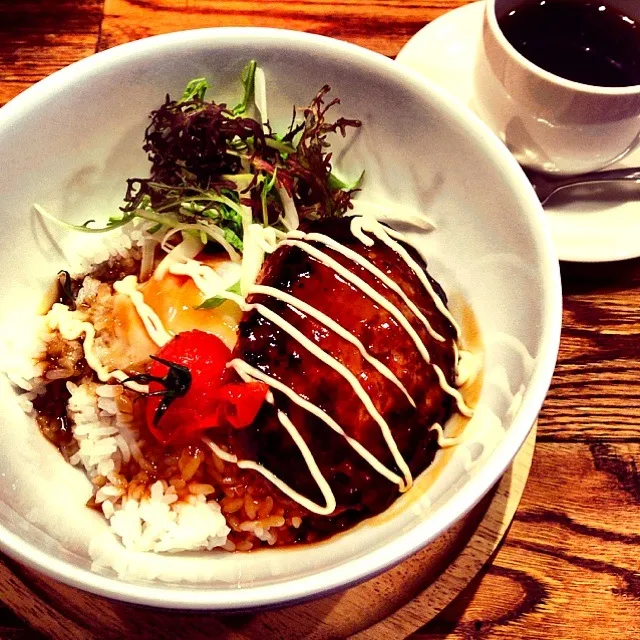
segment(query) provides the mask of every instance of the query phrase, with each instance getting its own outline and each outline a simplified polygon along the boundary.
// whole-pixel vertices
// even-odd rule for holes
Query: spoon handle
[[[541,173],[524,167],[524,170],[541,202],[544,205],[556,192],[571,187],[589,184],[605,183],[619,181],[629,181],[640,183],[640,168],[634,167],[607,170],[575,175],[568,175],[555,176],[552,174]]]
[[[593,172],[580,175],[569,176],[549,177],[548,179],[556,188],[591,183],[615,181],[640,181],[640,168],[621,168],[609,170]]]

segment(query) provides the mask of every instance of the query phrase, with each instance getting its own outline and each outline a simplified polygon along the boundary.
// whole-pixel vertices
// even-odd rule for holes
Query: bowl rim
[[[60,582],[97,595],[136,604],[172,608],[234,611],[284,605],[330,594],[371,578],[394,566],[427,545],[470,511],[501,477],[522,445],[537,417],[551,382],[559,347],[562,312],[560,269],[543,210],[530,184],[514,158],[490,129],[472,112],[430,81],[384,56],[354,44],[319,35],[291,30],[259,27],[214,27],[174,32],[125,43],[89,56],[54,73],[28,88],[0,109],[0,131],[17,115],[58,89],[74,83],[83,76],[118,64],[139,53],[149,53],[182,44],[191,44],[214,39],[231,41],[276,41],[281,45],[305,43],[309,46],[340,52],[429,93],[460,121],[492,156],[501,174],[508,178],[528,218],[543,272],[543,330],[540,342],[540,354],[522,404],[501,442],[480,467],[473,483],[467,483],[439,509],[439,523],[421,523],[389,544],[325,571],[274,585],[251,586],[240,589],[193,588],[189,585],[146,585],[128,582],[77,567],[65,560],[51,556],[0,525],[0,548],[12,558]]]

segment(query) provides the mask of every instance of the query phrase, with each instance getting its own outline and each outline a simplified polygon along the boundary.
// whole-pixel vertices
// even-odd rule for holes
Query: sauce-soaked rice
[[[39,428],[43,435],[58,448],[67,461],[78,449],[77,443],[73,436],[71,423],[67,415],[66,408],[70,395],[66,386],[66,380],[55,380],[48,385],[45,394],[34,399],[33,406],[37,413],[36,419]]]
[[[218,501],[231,529],[227,549],[246,551],[271,543],[276,545],[289,544],[300,541],[300,536],[295,536],[305,511],[296,504],[277,495],[277,491],[258,474],[240,469],[217,458],[209,448],[197,444],[175,447],[166,447],[159,444],[147,430],[142,414],[143,403],[135,393],[125,390],[118,397],[117,404],[122,416],[126,416],[139,431],[138,447],[140,451],[110,477],[110,481],[123,489],[128,497],[140,500],[149,496],[151,486],[159,480],[174,488],[179,501],[199,493],[206,495],[207,499]],[[43,376],[47,381],[45,393],[33,400],[38,426],[45,437],[56,446],[67,461],[78,450],[67,408],[70,395],[66,383],[80,384],[94,378],[84,358],[81,342],[64,340],[60,335],[55,334],[47,344],[47,351],[43,359]],[[126,258],[103,263],[87,275],[107,285],[139,271],[139,259]],[[54,302],[65,304],[70,302],[59,281]],[[77,297],[84,278],[77,278],[69,283],[73,298]],[[94,318],[96,329],[108,328],[109,318]],[[98,489],[108,481],[104,476],[96,476],[91,480]],[[93,496],[86,505],[101,511]],[[254,530],[271,530],[271,535],[264,533],[261,541]],[[91,308],[84,302],[81,309],[87,313]],[[48,372],[55,372],[56,379],[47,379]],[[98,296],[104,299],[104,289]]]
[[[93,269],[88,275],[102,282],[110,284],[120,280],[129,275],[137,275],[140,270],[140,260],[137,254],[125,257],[121,257],[117,259],[111,259]]]
[[[146,427],[141,417],[141,403],[135,401],[135,394],[125,390],[119,401],[120,408],[125,412],[133,410],[140,435],[138,443],[143,459],[132,456],[128,463],[122,466],[118,475],[126,489],[126,495],[137,500],[147,497],[151,486],[159,480],[175,488],[179,501],[198,493],[206,494],[207,500],[217,500],[231,530],[228,539],[231,543],[227,548],[246,551],[262,546],[279,546],[312,541],[316,536],[304,531],[301,525],[308,514],[306,510],[284,496],[258,473],[250,470],[241,470],[235,465],[221,460],[206,445],[194,444],[179,446],[163,446],[156,441]],[[256,529],[262,532],[263,541],[256,534]]]
[[[34,398],[33,405],[36,412],[36,420],[42,434],[59,449],[67,461],[79,448],[73,436],[71,425],[66,409],[70,394],[67,388],[67,381],[78,382],[91,373],[84,356],[82,348],[77,342],[64,340],[59,334],[55,334],[48,343],[45,357],[43,361],[44,366],[41,374],[47,382],[46,392]]]

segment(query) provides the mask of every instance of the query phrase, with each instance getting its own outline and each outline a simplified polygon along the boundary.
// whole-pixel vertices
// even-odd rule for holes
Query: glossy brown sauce
[[[58,448],[66,460],[77,450],[78,446],[73,436],[72,425],[67,415],[66,408],[70,395],[66,387],[66,380],[55,380],[47,385],[47,391],[44,395],[36,397],[33,402],[34,409],[37,413],[36,420],[41,433]]]
[[[435,482],[451,460],[455,452],[455,447],[440,448],[429,468],[414,480],[414,485],[410,491],[400,497],[385,511],[363,522],[362,525],[377,525],[385,523],[396,517],[401,512],[416,504]],[[454,306],[457,311],[456,315],[461,329],[461,339],[458,345],[461,350],[469,351],[475,354],[484,352],[484,348],[479,327],[473,311],[470,306],[460,295],[451,300],[455,305],[450,303],[450,307]],[[481,368],[477,376],[469,383],[459,388],[467,405],[473,407],[477,404],[482,388],[485,368]],[[447,436],[453,438],[463,435],[466,428],[472,418],[456,413],[449,418],[446,424]]]

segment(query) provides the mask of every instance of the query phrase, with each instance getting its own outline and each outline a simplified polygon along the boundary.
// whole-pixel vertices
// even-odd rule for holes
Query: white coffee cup
[[[486,0],[482,37],[475,65],[473,107],[480,116],[499,135],[521,164],[551,173],[574,174],[600,169],[620,159],[637,144],[640,132],[640,85],[621,87],[599,87],[568,80],[548,72],[529,61],[508,42],[498,23],[498,18],[524,4],[528,0]],[[640,0],[604,0],[606,5],[640,22]]]

